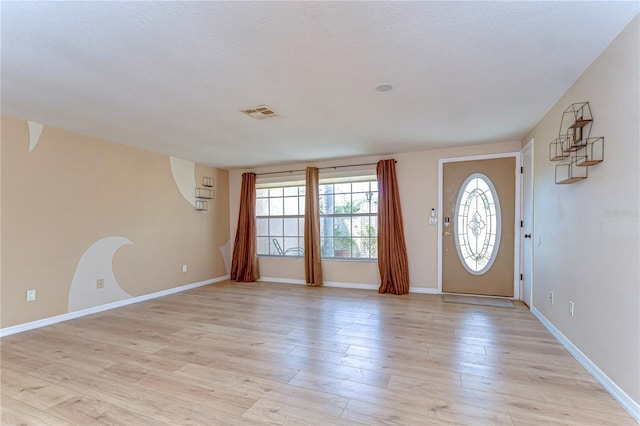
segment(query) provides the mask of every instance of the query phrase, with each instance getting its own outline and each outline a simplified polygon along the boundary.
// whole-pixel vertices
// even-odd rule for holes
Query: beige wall
[[[511,142],[398,154],[379,157],[363,157],[312,163],[300,163],[251,170],[257,173],[276,171],[301,169],[308,165],[321,167],[337,165],[371,163],[383,158],[396,158],[397,175],[400,188],[409,264],[410,286],[413,291],[424,289],[431,291],[437,291],[437,226],[427,225],[431,208],[437,209],[438,195],[438,160],[442,158],[520,151],[520,142]],[[323,260],[323,272],[325,281],[352,284],[379,285],[379,275],[377,262],[341,261]],[[261,277],[305,280],[303,259],[287,259],[272,257],[261,257],[259,261]],[[245,170],[236,169],[229,172],[230,198],[231,235],[235,236],[237,221],[241,175]]]
[[[530,136],[535,139],[534,195],[534,262],[533,305],[592,361],[634,400],[640,403],[640,273],[639,191],[640,91],[639,17],[636,17],[614,42],[603,52],[540,122]],[[589,101],[594,120],[591,135],[605,137],[605,158],[603,163],[589,168],[589,179],[569,185],[554,185],[554,163],[548,160],[548,143],[557,136],[563,111],[572,103]],[[575,302],[575,316],[571,317],[568,311],[569,300]],[[550,305],[549,291],[554,291],[555,305]]]
[[[201,176],[214,176],[216,180],[216,199],[210,202],[208,212],[199,212],[181,195],[171,170],[169,157],[119,145],[45,126],[38,143],[30,153],[29,125],[23,120],[2,116],[1,162],[2,206],[1,327],[6,327],[67,313],[74,276],[84,277],[75,287],[92,292],[98,299],[93,306],[109,302],[107,293],[120,290],[130,296],[138,296],[222,276],[227,273],[220,248],[229,238],[228,172],[195,164],[196,182],[201,182]],[[124,237],[132,243],[119,246],[112,259],[108,249],[99,243],[79,268],[80,260],[92,244],[109,237]],[[96,279],[112,269],[114,280],[106,283],[104,291],[96,289]],[[24,293],[29,289],[37,289],[37,301],[27,303]],[[188,272],[182,273],[182,264],[188,264]]]

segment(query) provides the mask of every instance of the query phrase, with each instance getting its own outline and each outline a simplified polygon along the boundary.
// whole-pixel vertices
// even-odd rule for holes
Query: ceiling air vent
[[[256,119],[262,119],[266,118],[280,116],[273,109],[266,105],[258,105],[260,106],[251,107],[239,110],[243,113],[252,117]]]

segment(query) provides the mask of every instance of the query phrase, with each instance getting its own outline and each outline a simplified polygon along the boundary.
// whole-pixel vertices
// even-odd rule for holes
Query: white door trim
[[[521,150],[521,158],[524,159],[524,152],[531,149],[531,165],[526,165],[531,167],[530,175],[531,183],[531,224],[529,225],[530,233],[534,236],[533,229],[534,225],[533,214],[533,187],[534,175],[535,151],[534,138],[531,138]],[[530,270],[526,271],[523,270],[524,262],[523,254],[524,252],[524,228],[521,228],[520,247],[521,252],[520,259],[520,265],[521,273],[528,274],[531,283],[530,288],[529,300],[530,304],[529,308],[533,308],[533,241],[532,244],[530,266]],[[523,220],[524,218],[524,196],[521,196],[520,204],[521,208],[520,213]],[[521,188],[524,186],[524,174],[520,174]],[[524,283],[523,281],[520,282],[521,294],[522,294]],[[524,301],[524,296],[520,298]]]
[[[513,152],[446,158],[442,158],[438,160],[438,242],[437,250],[438,262],[438,293],[442,293],[442,254],[443,198],[443,166],[445,163],[467,161],[515,157],[515,167],[514,173],[520,174],[521,160],[523,155],[519,152]],[[515,182],[515,203],[514,226],[514,275],[513,279],[514,291],[514,299],[520,300],[520,232],[521,234],[519,223],[521,216],[521,179],[514,176]]]

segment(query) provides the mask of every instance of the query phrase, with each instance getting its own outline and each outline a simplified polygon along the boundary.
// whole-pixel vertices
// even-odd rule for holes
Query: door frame
[[[535,148],[534,139],[532,138],[521,148],[522,166],[530,167],[531,203],[531,211],[530,213],[531,223],[529,226],[530,232],[533,236],[534,234],[533,202],[534,196],[533,192],[534,180]],[[531,250],[530,269],[527,271],[524,270],[524,228],[521,228],[520,247],[520,269],[522,273],[530,277],[530,291],[529,298],[530,304],[529,309],[533,308],[533,274],[534,240],[531,241]],[[530,149],[531,151],[531,164],[524,164],[524,152]],[[521,216],[524,220],[524,191],[521,196]],[[520,282],[521,293],[524,297],[524,281]],[[521,186],[524,187],[524,174],[520,174]],[[520,300],[524,300],[523,296]]]
[[[504,158],[515,157],[515,168],[514,172],[515,188],[514,241],[514,275],[513,280],[514,290],[512,299],[520,300],[520,246],[521,248],[520,236],[521,232],[519,224],[521,216],[521,206],[522,202],[521,189],[522,179],[519,177],[520,173],[522,154],[519,150],[518,152],[512,152],[445,158],[439,158],[438,163],[438,244],[437,250],[438,260],[438,269],[437,273],[438,285],[438,294],[442,294],[442,266],[443,258],[442,254],[443,244],[442,240],[443,224],[443,167],[445,163]]]

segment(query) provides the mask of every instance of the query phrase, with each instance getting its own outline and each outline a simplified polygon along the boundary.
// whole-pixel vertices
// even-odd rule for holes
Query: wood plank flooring
[[[1,342],[1,424],[95,425],[262,425],[266,424],[325,425],[387,424],[412,425],[443,424],[500,425],[578,424],[582,425],[635,424],[632,418],[597,384],[521,303],[514,309],[442,302],[441,296],[414,294],[404,296],[380,295],[372,291],[309,287],[285,284],[224,282],[3,338]]]

